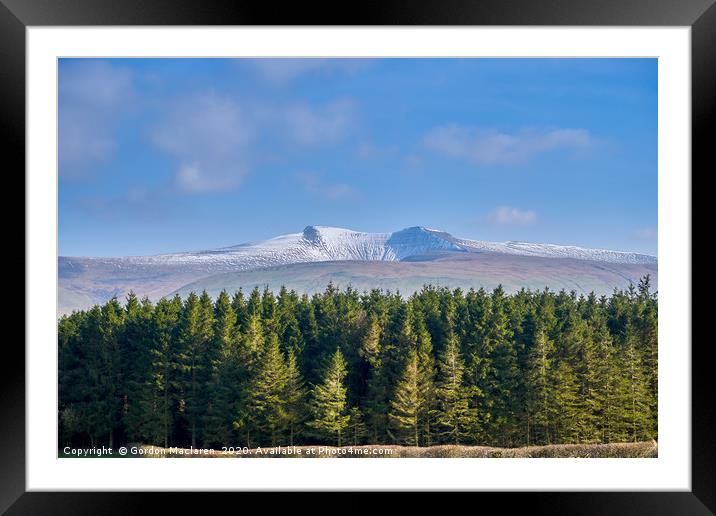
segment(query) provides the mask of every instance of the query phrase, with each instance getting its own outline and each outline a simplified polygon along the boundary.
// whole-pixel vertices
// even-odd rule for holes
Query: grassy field
[[[272,458],[283,457],[306,458],[653,458],[657,457],[658,447],[655,441],[633,443],[588,444],[553,445],[515,448],[503,448],[480,446],[445,445],[424,447],[375,445],[334,447],[322,445],[267,448],[239,449],[232,451],[189,449],[185,448],[164,448],[147,445],[129,445],[127,456],[154,458]]]

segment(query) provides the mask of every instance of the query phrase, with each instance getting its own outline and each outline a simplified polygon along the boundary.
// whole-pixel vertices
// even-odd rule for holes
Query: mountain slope
[[[145,256],[109,258],[60,257],[58,265],[59,281],[59,312],[63,313],[101,303],[115,295],[121,297],[132,289],[139,295],[157,299],[197,280],[219,274],[261,270],[293,264],[335,262],[410,262],[432,260],[441,255],[490,255],[532,258],[562,259],[609,264],[635,264],[656,266],[657,258],[643,254],[555,245],[514,242],[495,243],[456,238],[448,233],[418,226],[391,233],[367,233],[338,228],[319,226],[308,226],[301,232],[279,236],[269,240],[204,251]],[[384,286],[377,282],[373,282],[375,287]]]
[[[427,285],[467,289],[492,289],[501,284],[507,292],[515,292],[522,288],[564,290],[586,294],[593,291],[598,295],[610,295],[614,288],[627,288],[630,282],[635,283],[646,274],[650,274],[654,288],[658,288],[658,272],[656,264],[618,264],[563,258],[551,258],[491,253],[445,253],[435,256],[425,256],[419,260],[383,262],[371,261],[335,261],[315,263],[300,263],[271,267],[258,270],[224,273],[202,278],[175,291],[183,297],[192,292],[206,291],[214,297],[223,290],[231,293],[241,288],[246,292],[256,287],[277,291],[281,286],[308,294],[323,291],[330,281],[339,288],[351,287],[362,292],[378,287],[408,296]]]

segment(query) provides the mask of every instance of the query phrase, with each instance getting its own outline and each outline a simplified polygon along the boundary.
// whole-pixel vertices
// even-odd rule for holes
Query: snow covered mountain
[[[538,244],[512,241],[501,243],[480,241],[456,238],[448,233],[419,226],[407,228],[393,233],[367,233],[340,228],[320,226],[308,226],[302,232],[279,236],[268,240],[205,251],[119,258],[93,258],[98,262],[141,265],[160,264],[204,265],[209,268],[239,270],[245,270],[294,263],[355,260],[364,261],[400,261],[437,252],[488,252],[515,255],[579,259],[615,263],[656,263],[657,259],[652,256],[635,253],[550,244]]]
[[[644,254],[560,245],[517,242],[486,242],[454,237],[449,233],[420,226],[411,227],[391,233],[367,233],[340,228],[320,226],[308,226],[301,232],[279,236],[268,240],[203,251],[144,256],[109,258],[59,257],[60,309],[79,308],[108,299],[114,295],[120,296],[131,289],[141,296],[145,294],[152,298],[161,297],[197,280],[217,274],[267,270],[276,267],[297,264],[332,262],[418,262],[442,260],[446,257],[470,256],[474,258],[485,256],[499,264],[500,257],[551,258],[607,265],[625,265],[656,266],[658,258]]]

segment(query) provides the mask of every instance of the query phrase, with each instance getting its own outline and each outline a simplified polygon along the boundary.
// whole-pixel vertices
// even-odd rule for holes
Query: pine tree
[[[520,375],[516,351],[513,340],[513,333],[510,327],[504,290],[500,286],[493,291],[491,302],[491,312],[489,322],[489,331],[486,338],[490,352],[490,367],[486,380],[486,391],[491,400],[490,432],[494,443],[501,446],[511,446],[520,434],[517,422],[517,415],[519,411],[518,382]]]
[[[320,381],[315,366],[319,357],[318,340],[318,325],[316,319],[313,304],[305,293],[300,299],[296,307],[297,313],[297,319],[302,337],[303,341],[303,348],[299,357],[299,366],[307,382],[314,384]]]
[[[616,440],[619,421],[618,392],[618,370],[612,338],[605,324],[599,328],[594,336],[595,342],[595,362],[593,386],[593,402],[591,406],[593,411],[592,416],[596,424],[596,438],[599,442],[608,443]]]
[[[124,407],[126,389],[124,372],[122,368],[122,359],[120,339],[124,313],[116,298],[113,298],[101,308],[101,321],[99,329],[101,337],[100,344],[100,384],[104,394],[100,400],[100,405],[104,406],[107,428],[107,445],[113,448],[115,431],[121,429],[122,415]]]
[[[554,417],[552,398],[553,393],[552,372],[551,371],[554,347],[543,331],[538,331],[531,349],[528,354],[528,360],[526,376],[528,422],[532,431],[533,439],[528,439],[528,444],[551,444],[550,425]]]
[[[246,445],[250,446],[252,441],[253,419],[247,404],[250,396],[251,381],[256,376],[256,371],[259,366],[259,359],[266,345],[266,338],[261,316],[261,299],[258,289],[254,288],[251,293],[245,309],[245,320],[241,326],[241,333],[237,336],[238,342],[234,360],[235,368],[235,399],[233,405],[235,413],[232,424],[232,429],[241,434]]]
[[[366,379],[366,399],[364,403],[366,416],[370,429],[371,436],[374,442],[379,442],[387,426],[387,420],[386,415],[388,411],[387,400],[388,388],[382,362],[381,329],[380,322],[376,316],[371,316],[366,333],[361,342],[360,355],[365,363],[364,372]]]
[[[334,439],[339,447],[341,446],[342,436],[349,422],[349,417],[347,413],[347,388],[343,385],[347,373],[345,361],[340,349],[336,349],[331,358],[322,383],[314,387],[311,408],[313,419],[309,424],[319,436]]]
[[[104,357],[101,333],[102,313],[99,306],[94,306],[87,313],[77,331],[77,339],[71,339],[68,345],[67,356],[63,363],[69,369],[64,376],[63,388],[60,392],[64,396],[66,414],[69,420],[76,423],[75,427],[80,435],[85,435],[92,447],[98,445],[101,437],[108,434],[110,430],[110,410],[107,402],[109,395],[104,374]]]
[[[276,445],[287,422],[286,403],[285,399],[287,380],[286,366],[279,345],[278,337],[272,332],[268,338],[247,391],[246,410],[248,418],[256,440],[260,443],[265,442],[267,436],[272,446]]]
[[[555,431],[555,442],[571,444],[580,442],[580,417],[579,388],[577,377],[568,362],[560,361],[552,377],[553,404],[554,408],[552,414]]]
[[[301,435],[302,426],[306,418],[304,407],[305,399],[306,395],[304,381],[300,372],[296,356],[293,349],[289,349],[287,358],[286,369],[286,391],[284,397],[286,404],[286,418],[289,434],[289,441],[290,445],[294,445],[294,440]]]
[[[621,367],[621,373],[619,377],[617,401],[620,407],[621,415],[620,435],[624,435],[624,439],[635,442],[654,437],[650,434],[651,418],[647,378],[645,374],[642,359],[636,345],[637,337],[628,329],[626,342],[619,354],[619,360]]]
[[[648,432],[653,438],[657,438],[658,416],[658,334],[658,311],[656,299],[656,294],[651,292],[651,278],[648,274],[638,282],[638,298],[635,304],[635,312],[634,319],[639,342],[639,348],[643,356],[644,374],[648,389],[648,399],[649,411],[651,415]]]
[[[441,354],[438,363],[438,373],[436,395],[436,423],[443,442],[458,444],[464,439],[467,431],[474,423],[468,404],[468,392],[463,383],[464,365],[460,354],[457,339],[453,334],[447,337],[446,347]]]
[[[318,335],[315,347],[307,350],[306,360],[320,367],[314,367],[314,371],[306,375],[312,383],[320,382],[320,369],[331,356],[335,348],[341,341],[342,330],[340,326],[339,315],[337,306],[338,289],[330,282],[322,294],[315,295],[312,301]]]
[[[348,431],[352,446],[357,446],[363,443],[364,439],[367,434],[367,429],[363,420],[362,412],[358,406],[353,406],[348,413],[349,418]]]
[[[417,340],[418,382],[420,397],[420,412],[419,417],[421,426],[420,433],[421,435],[420,440],[426,446],[430,446],[432,442],[433,426],[436,409],[435,374],[435,363],[430,335],[427,331],[421,318],[417,332]]]
[[[158,429],[157,415],[160,410],[160,400],[151,380],[153,371],[154,349],[152,321],[154,314],[154,308],[151,302],[146,298],[140,303],[131,292],[125,306],[125,323],[121,333],[122,347],[122,360],[126,382],[126,394],[123,415],[127,437],[132,442],[159,442],[162,433]]]
[[[419,442],[421,406],[420,379],[417,350],[412,350],[409,354],[404,370],[397,384],[393,398],[390,403],[391,409],[389,415],[391,425],[395,430],[396,439],[400,442],[412,446],[418,446]]]
[[[200,378],[201,364],[200,360],[203,353],[202,305],[198,296],[192,292],[187,298],[183,308],[179,324],[178,335],[178,345],[177,364],[179,375],[179,412],[185,418],[191,446],[197,446],[197,432],[203,410],[200,389]]]
[[[293,445],[314,442],[388,443],[396,441],[423,446],[436,442],[512,446],[541,443],[612,442],[645,440],[657,437],[657,345],[658,301],[647,276],[636,286],[599,298],[592,294],[578,297],[574,292],[522,291],[508,297],[500,287],[491,294],[427,286],[406,300],[399,293],[342,291],[332,286],[310,298],[282,288],[278,296],[255,289],[248,298],[221,292],[214,303],[207,293],[159,300],[155,305],[130,294],[123,306],[116,300],[58,319],[58,441],[75,446],[95,446],[141,442],[171,446],[275,443],[284,438]],[[310,397],[302,379],[312,377]]]
[[[201,378],[204,384],[202,392],[202,400],[206,407],[202,424],[203,430],[202,434],[205,444],[224,445],[231,442],[232,432],[232,423],[238,397],[237,388],[237,355],[236,312],[226,292],[222,291],[217,298],[214,309],[214,325],[210,342],[207,346],[203,360],[205,364]]]
[[[153,429],[155,434],[161,435],[161,441],[166,448],[170,445],[175,416],[173,409],[175,391],[177,390],[179,373],[177,363],[176,351],[174,346],[176,329],[182,306],[180,298],[176,296],[172,300],[162,299],[158,301],[154,313],[154,341],[152,349],[152,371],[150,381],[154,388],[154,394],[157,398],[159,408]]]
[[[261,297],[261,317],[265,328],[269,331],[278,333],[277,308],[276,298],[266,285]]]
[[[367,363],[370,368],[374,368],[377,367],[380,357],[380,338],[381,330],[379,320],[373,315],[369,320],[366,332],[361,341],[359,355]]]
[[[236,317],[236,330],[240,332],[244,331],[248,321],[248,312],[246,299],[241,288],[232,295],[232,308]]]
[[[477,291],[470,290],[466,296],[458,320],[457,329],[466,361],[465,379],[470,395],[470,408],[475,414],[474,422],[475,426],[471,432],[474,441],[485,441],[485,433],[491,421],[493,400],[487,396],[489,389],[488,379],[492,374],[492,354],[494,341],[488,339],[489,321],[491,309],[491,298],[482,288]]]
[[[262,307],[262,303],[261,294],[257,286],[251,292],[248,299],[246,309],[247,313],[247,317],[256,316],[261,317],[263,312]]]
[[[264,336],[264,330],[261,317],[257,314],[253,314],[249,316],[241,341],[241,347],[239,351],[240,359],[246,370],[245,375],[251,375],[259,356],[264,348],[265,343]]]

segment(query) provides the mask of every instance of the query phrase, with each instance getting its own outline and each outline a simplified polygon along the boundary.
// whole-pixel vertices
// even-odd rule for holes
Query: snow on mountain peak
[[[391,233],[365,233],[342,228],[322,226],[307,226],[301,234],[304,242],[325,256],[327,260],[373,260],[392,261],[401,260],[413,256],[442,251],[464,252],[465,251],[453,242],[454,238],[449,234],[435,230],[430,230],[422,226],[415,226]]]
[[[427,229],[421,226],[414,226],[392,233],[386,241],[386,245],[393,254],[395,259],[402,260],[411,256],[421,255],[433,252],[446,251],[451,251],[462,252],[463,250],[452,242],[452,238],[449,234]]]
[[[297,263],[335,261],[399,261],[439,253],[491,253],[549,258],[564,258],[617,263],[657,263],[656,257],[633,253],[547,244],[536,244],[520,242],[488,242],[457,238],[446,232],[421,226],[413,226],[391,233],[368,233],[335,227],[308,225],[301,232],[282,235],[263,241],[198,252],[179,253],[140,257],[93,259],[98,262],[112,263],[122,268],[140,265],[161,264],[198,267],[209,273],[220,271],[239,271]]]
[[[366,233],[362,233],[348,229],[335,227],[310,225],[305,227],[302,233],[304,239],[311,242],[323,241],[333,239],[339,239],[348,236],[348,237],[358,235],[366,235]]]

